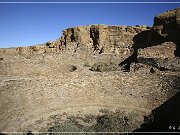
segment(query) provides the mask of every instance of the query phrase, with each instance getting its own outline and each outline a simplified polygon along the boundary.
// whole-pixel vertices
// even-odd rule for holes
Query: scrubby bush
[[[86,62],[82,65],[85,67],[90,67],[90,64],[87,62]]]
[[[124,112],[126,111],[122,111],[118,110],[116,112],[108,111],[102,115],[99,115],[97,118],[97,124],[95,126],[95,131],[100,132],[100,131],[105,132],[125,132],[132,131],[131,121],[132,121],[131,117],[127,116],[129,115]]]
[[[48,130],[48,132],[82,132],[82,131],[74,122],[70,121],[67,121],[58,125],[56,125],[52,127]],[[52,133],[54,134],[56,133]]]
[[[95,71],[102,72],[115,71],[119,70],[119,68],[118,64],[111,62],[98,62],[96,63],[95,63],[92,65],[90,70]]]
[[[60,123],[51,127],[48,131],[51,132],[128,132],[133,130],[137,128],[141,123],[138,122],[139,116],[137,113],[133,113],[131,112],[129,113],[123,110],[124,111],[117,110],[114,112],[107,110],[102,110],[100,115],[94,115],[76,116],[71,116],[67,118],[66,122],[62,123]],[[84,133],[87,134],[89,133]]]

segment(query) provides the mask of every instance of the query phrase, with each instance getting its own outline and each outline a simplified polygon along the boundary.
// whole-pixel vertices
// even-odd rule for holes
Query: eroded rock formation
[[[174,42],[176,44],[176,48],[175,55],[180,56],[180,35],[179,37],[180,33],[180,8],[176,8],[178,9],[171,10],[159,15],[155,16],[154,21],[154,26],[161,26],[163,27],[161,31],[162,34],[167,34],[167,36],[165,40],[168,41]]]

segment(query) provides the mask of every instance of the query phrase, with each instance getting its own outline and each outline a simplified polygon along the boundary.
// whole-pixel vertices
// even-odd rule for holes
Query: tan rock
[[[170,42],[166,42],[164,43],[163,43],[160,45],[149,47],[143,49],[139,49],[138,52],[138,57],[151,58],[159,58],[163,59],[168,58],[173,58],[175,57],[174,52],[176,49],[176,45],[174,43]]]

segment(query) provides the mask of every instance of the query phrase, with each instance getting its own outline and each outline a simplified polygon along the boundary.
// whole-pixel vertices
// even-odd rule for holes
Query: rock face
[[[123,59],[127,58],[129,56],[133,53],[133,37],[140,32],[148,30],[150,28],[144,27],[139,27],[141,26],[136,27],[124,26],[118,26],[96,25],[92,25],[90,26],[80,26],[72,28],[65,29],[63,32],[62,36],[56,41],[47,43],[47,46],[42,45],[40,46],[22,47],[15,49],[0,49],[2,55],[24,55],[39,54],[51,52],[56,52],[66,50],[70,50],[75,52],[80,48],[84,48],[87,54],[87,52],[89,52],[97,54],[113,54],[117,55]]]
[[[180,13],[179,8],[164,13],[160,15],[155,16],[153,27],[139,26],[118,26],[96,25],[80,26],[64,29],[62,36],[55,41],[48,42],[44,44],[34,46],[0,49],[0,132],[23,131],[38,131],[45,132],[49,131],[56,132],[109,132],[130,131],[146,126],[149,131],[161,129],[161,131],[166,131],[169,125],[177,125],[180,117],[176,107],[179,106],[179,93],[180,79],[179,36]],[[175,100],[172,106],[169,104]],[[166,111],[169,107],[172,111]],[[149,115],[153,111],[153,116]],[[148,121],[144,119],[148,116]],[[144,125],[143,121],[147,121]]]
[[[163,27],[161,31],[162,33],[167,34],[167,36],[165,40],[168,41],[174,42],[177,46],[176,46],[177,48],[175,54],[175,55],[180,56],[180,35],[179,37],[180,33],[180,8],[176,8],[178,9],[171,10],[159,15],[155,16],[154,21],[154,26],[159,26],[161,25]]]
[[[150,47],[148,47],[143,49],[139,49],[138,52],[138,57],[151,58],[167,59],[169,59],[167,58],[171,59],[175,58],[174,52],[176,49],[176,45],[174,43],[170,42],[166,42],[159,45]]]
[[[135,35],[141,32],[141,31],[148,30],[148,28],[146,27],[137,27],[119,26],[115,26],[97,25],[93,25],[89,26],[80,26],[66,29],[63,33],[63,35],[61,39],[64,43],[65,41],[64,48],[69,49],[75,49],[82,46],[87,48],[95,53],[100,54],[102,53],[107,54],[113,54],[117,55],[123,59],[132,54],[133,52],[132,45],[133,47],[133,39],[134,35]]]

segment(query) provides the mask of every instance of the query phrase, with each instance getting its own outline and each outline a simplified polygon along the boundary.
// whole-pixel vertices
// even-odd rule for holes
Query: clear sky
[[[26,4],[28,3],[20,4],[7,4],[0,3],[0,48],[12,47],[21,46],[26,46],[44,43],[50,40],[54,40],[61,36],[63,29],[79,25],[99,24],[116,25],[127,25],[129,26],[134,25],[152,25],[154,16],[165,11],[179,7],[180,7],[180,4],[111,4],[87,4],[83,3],[79,4],[51,4]],[[106,1],[108,0],[99,0],[99,2]],[[45,1],[47,0],[39,0],[39,2]],[[76,0],[68,0],[72,2]],[[115,1],[121,1],[119,0],[112,0]],[[154,1],[156,0],[151,0],[151,2]],[[13,1],[15,0],[8,0]],[[16,0],[21,1],[23,0]],[[94,1],[96,0],[89,0]],[[0,1],[3,2],[3,0]],[[32,0],[30,1],[36,1]],[[55,0],[53,1],[59,1]],[[77,1],[83,1],[79,0]]]

